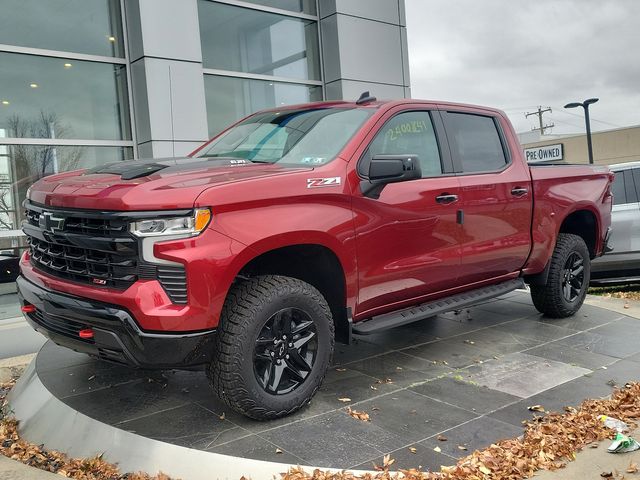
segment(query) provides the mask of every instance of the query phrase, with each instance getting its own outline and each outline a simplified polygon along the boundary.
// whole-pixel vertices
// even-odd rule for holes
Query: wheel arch
[[[585,242],[589,251],[590,259],[595,258],[599,248],[598,241],[599,237],[598,232],[600,231],[599,226],[599,220],[597,214],[590,208],[582,207],[571,212],[565,217],[559,227],[558,234],[563,233],[568,233],[580,236]]]
[[[317,243],[296,243],[261,250],[253,256],[244,260],[242,265],[238,268],[233,282],[246,278],[269,274],[286,276],[299,279],[313,286],[323,295],[330,307],[334,321],[336,340],[348,344],[350,337],[350,312],[347,307],[348,289],[347,281],[348,275],[343,263],[333,249],[323,244]]]

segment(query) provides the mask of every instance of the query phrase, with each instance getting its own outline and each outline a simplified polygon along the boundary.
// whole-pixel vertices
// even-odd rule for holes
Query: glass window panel
[[[205,75],[205,88],[209,133],[213,137],[234,122],[256,111],[281,105],[288,105],[320,100],[322,99],[322,91],[320,86],[311,86],[228,77],[209,75]]]
[[[316,80],[320,80],[319,52],[316,22],[223,4],[219,4],[206,0],[199,0],[199,15],[203,60],[203,65],[208,68],[285,77]]]
[[[121,18],[119,0],[2,0],[0,19],[0,43],[4,44],[106,56],[124,57]]]
[[[632,170],[624,170],[624,178],[626,198],[626,203],[638,203],[638,198],[635,187],[634,182],[633,174]]]
[[[312,15],[316,15],[317,13],[315,0],[244,0],[252,3],[269,7],[304,13]]]
[[[429,112],[424,112],[415,111],[398,114],[386,123],[378,133],[369,147],[363,173],[367,173],[369,163],[371,158],[377,155],[417,155],[421,167],[422,177],[436,176],[443,174],[439,149],[437,140]]]
[[[264,112],[250,117],[221,135],[203,150],[199,155],[203,157],[231,157],[244,159],[254,162],[308,165],[322,165],[331,162],[374,111],[370,108],[304,108]]]
[[[611,187],[611,192],[613,196],[613,205],[626,204],[627,202],[626,195],[625,182],[624,171],[615,171],[615,177]]]
[[[128,109],[125,66],[119,65],[9,53],[0,53],[0,86],[0,137],[16,137],[127,140],[131,138]]]
[[[455,149],[460,160],[465,173],[497,170],[505,166],[506,162],[504,151],[496,125],[493,118],[479,115],[448,112],[447,117],[447,135],[450,141],[454,141]]]
[[[28,188],[37,180],[53,173],[78,169],[91,168],[100,165],[133,158],[133,151],[131,147],[100,147],[66,146],[12,145],[0,145],[0,237],[3,230],[18,230],[23,219],[22,205]]]

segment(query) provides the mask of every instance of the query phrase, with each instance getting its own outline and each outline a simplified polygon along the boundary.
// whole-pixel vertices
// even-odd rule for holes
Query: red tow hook
[[[26,314],[33,313],[36,311],[36,307],[34,305],[28,304],[21,307],[21,311]]]
[[[94,337],[94,333],[93,329],[89,328],[85,329],[80,330],[78,334],[80,338],[85,339],[91,339]]]

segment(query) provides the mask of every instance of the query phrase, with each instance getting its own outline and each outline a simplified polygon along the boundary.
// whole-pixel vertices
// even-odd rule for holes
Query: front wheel
[[[575,314],[581,307],[585,299],[590,279],[590,255],[584,240],[579,236],[572,234],[560,233],[550,262],[549,273],[546,285],[531,285],[531,294],[534,305],[538,311],[552,318],[564,318]]]
[[[290,414],[308,403],[320,386],[330,363],[334,345],[334,326],[330,309],[324,297],[312,286],[300,280],[282,276],[269,275],[256,277],[236,284],[230,292],[224,306],[218,333],[214,358],[208,369],[208,375],[213,388],[226,404],[238,412],[255,419],[263,420],[277,418]]]

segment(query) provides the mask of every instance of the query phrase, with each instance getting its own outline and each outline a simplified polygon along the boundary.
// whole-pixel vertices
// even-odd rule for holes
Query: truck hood
[[[46,206],[84,209],[128,211],[135,210],[159,210],[192,208],[195,200],[203,191],[217,185],[251,180],[269,176],[284,175],[312,169],[271,164],[254,163],[245,160],[228,158],[200,159],[188,158],[180,158],[128,161],[109,164],[89,170],[69,172],[42,178],[30,188],[29,197],[30,201]]]

